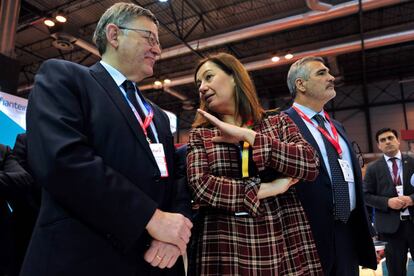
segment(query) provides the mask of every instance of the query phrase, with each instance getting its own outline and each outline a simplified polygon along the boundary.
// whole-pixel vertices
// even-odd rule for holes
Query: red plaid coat
[[[203,216],[198,233],[192,234],[197,237],[196,248],[189,254],[193,257],[195,271],[190,272],[195,275],[322,275],[321,266],[309,225],[294,188],[290,188],[285,194],[261,200],[256,197],[260,184],[260,179],[257,175],[246,178],[240,178],[239,158],[240,152],[237,146],[223,143],[213,143],[211,139],[220,134],[216,127],[200,127],[192,130],[190,134],[187,162],[189,184],[193,192],[195,203],[200,205],[200,209]],[[298,129],[288,116],[281,114],[264,119],[253,128],[257,133],[252,149],[254,162],[259,172],[267,168],[271,168],[285,175],[312,181],[317,177],[319,162],[315,151],[302,137]],[[237,212],[246,212],[247,215],[237,216]]]

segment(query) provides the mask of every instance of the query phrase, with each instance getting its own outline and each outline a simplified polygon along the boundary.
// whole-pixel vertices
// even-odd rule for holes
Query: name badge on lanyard
[[[153,143],[149,144],[150,148],[155,159],[161,174],[161,177],[169,177],[167,165],[166,158],[164,151],[163,145],[160,143]]]
[[[127,99],[128,103],[130,106],[143,131],[147,141],[148,142],[153,155],[159,169],[162,178],[169,176],[168,171],[167,163],[164,151],[163,144],[161,143],[151,143],[154,142],[150,140],[148,136],[147,130],[151,123],[154,115],[154,113],[152,109],[148,104],[144,104],[144,105],[148,112],[148,114],[146,117],[144,122],[142,122],[142,120],[140,116],[135,108],[129,100]]]
[[[348,161],[346,160],[338,159],[338,161],[340,165],[344,178],[345,181],[348,182],[354,182],[354,176],[352,172],[352,170]]]

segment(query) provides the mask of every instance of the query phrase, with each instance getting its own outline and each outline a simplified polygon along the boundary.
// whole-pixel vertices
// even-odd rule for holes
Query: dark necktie
[[[338,160],[339,155],[337,151],[324,135],[322,135],[326,150],[331,173],[333,193],[335,202],[334,207],[335,214],[335,218],[345,223],[347,222],[350,215],[350,204],[348,184],[345,180],[340,166]],[[324,119],[321,115],[317,114],[312,117],[317,121],[318,125],[322,128],[329,134],[328,130],[325,128]]]
[[[392,158],[389,159],[393,162],[392,163],[393,181],[396,186],[401,185],[401,182],[398,172],[397,158],[395,157]]]
[[[141,108],[136,98],[136,93],[137,93],[143,103],[145,104],[146,102],[139,90],[135,88],[135,85],[131,82],[133,81],[126,80],[121,84],[124,89],[126,93],[126,95],[128,99],[137,111],[143,123],[145,120],[146,116],[142,109]],[[155,137],[151,129],[151,126],[147,126],[149,127],[146,129],[148,137],[153,143],[156,142]]]

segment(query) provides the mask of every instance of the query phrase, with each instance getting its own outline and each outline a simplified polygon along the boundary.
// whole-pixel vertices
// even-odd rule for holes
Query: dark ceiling
[[[180,128],[188,127],[194,115],[194,108],[198,106],[197,91],[191,81],[192,71],[199,58],[218,51],[227,51],[240,59],[248,66],[256,84],[259,96],[270,107],[289,103],[289,96],[285,82],[289,64],[302,55],[310,53],[316,55],[320,54],[325,57],[332,71],[337,77],[337,86],[367,82],[374,82],[389,78],[406,78],[414,76],[414,0],[369,0],[361,1],[364,9],[358,11],[359,1],[331,0],[322,2],[333,6],[325,12],[310,9],[305,0],[174,0],[162,3],[154,0],[144,1],[132,1],[153,11],[161,23],[159,34],[164,53],[156,65],[154,77],[147,79],[142,83],[144,92],[148,97],[165,109],[175,112],[182,120]],[[55,31],[43,25],[43,19],[59,12],[66,13],[68,20],[61,32],[70,34],[73,38],[92,44],[91,37],[99,17],[109,6],[118,1],[76,0],[22,0],[16,39],[16,54],[21,66],[18,95],[27,97],[35,74],[40,64],[45,60],[51,58],[60,58],[87,65],[94,63],[100,59],[90,51],[72,44],[65,44],[67,50],[56,49],[51,43],[55,40],[50,35]],[[155,89],[152,84],[156,80],[163,80],[167,78],[173,80],[170,89]],[[290,62],[283,59],[277,63],[269,62],[273,54],[283,55],[289,52],[295,56]],[[361,52],[361,38],[366,49]],[[176,49],[181,50],[181,54],[177,54]],[[179,97],[171,95],[178,92]],[[272,25],[271,29],[266,29],[268,25]],[[212,46],[204,47],[211,42]]]

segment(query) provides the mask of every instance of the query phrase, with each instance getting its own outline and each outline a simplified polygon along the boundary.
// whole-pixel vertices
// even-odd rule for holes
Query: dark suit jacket
[[[312,182],[301,182],[296,185],[297,193],[309,220],[323,267],[328,267],[332,264],[334,255],[334,225],[332,187],[329,175],[325,166],[324,162],[321,162],[320,172],[316,180]],[[351,150],[352,165],[354,173],[356,196],[356,207],[353,211],[353,219],[348,222],[353,230],[354,234],[353,239],[358,252],[359,265],[376,269],[376,257],[372,239],[370,233],[362,189],[362,177],[360,167],[355,155]],[[303,136],[318,152],[321,157],[321,152],[315,140],[300,116],[293,108],[289,108],[286,112],[297,125]],[[339,134],[347,143],[349,148],[352,149],[343,127],[338,121],[332,120]]]
[[[383,156],[369,165],[366,171],[364,182],[364,191],[367,204],[375,208],[375,222],[376,230],[380,233],[395,233],[400,225],[400,211],[388,208],[388,200],[389,198],[398,196],[388,167]],[[404,154],[402,155],[403,173],[403,185],[404,195],[409,195],[414,201],[414,188],[410,184],[410,179],[414,172],[414,159]],[[414,215],[414,207],[409,207],[411,215]]]
[[[43,186],[41,209],[23,267],[22,275],[158,275],[179,273],[180,266],[162,271],[148,265],[142,257],[151,239],[145,229],[156,208],[166,211],[179,210],[183,213],[190,212],[189,202],[176,202],[177,187],[174,178],[175,173],[174,162],[175,149],[167,115],[154,104],[154,120],[160,142],[163,144],[170,177],[161,179],[159,170],[142,130],[119,88],[102,65],[98,63],[89,68],[63,60],[47,60],[41,67],[36,77],[34,88],[30,95],[27,113],[28,160],[36,182]]]

